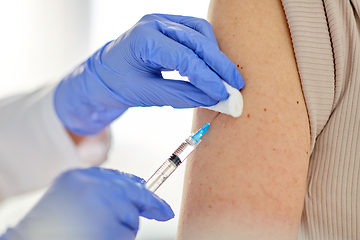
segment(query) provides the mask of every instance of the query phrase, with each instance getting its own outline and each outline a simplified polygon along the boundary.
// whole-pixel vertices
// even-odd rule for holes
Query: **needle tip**
[[[214,118],[208,123],[210,124],[220,113],[219,111]]]

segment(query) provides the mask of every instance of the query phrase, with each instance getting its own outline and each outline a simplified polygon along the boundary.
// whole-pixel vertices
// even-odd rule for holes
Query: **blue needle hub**
[[[210,123],[206,123],[203,127],[196,132],[192,137],[193,140],[197,143],[199,142],[201,138],[206,132],[209,128],[210,127]]]

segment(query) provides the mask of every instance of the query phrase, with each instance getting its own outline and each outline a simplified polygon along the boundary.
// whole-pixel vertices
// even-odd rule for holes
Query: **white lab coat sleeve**
[[[0,200],[10,196],[32,190],[49,185],[54,179],[58,175],[62,172],[71,168],[84,167],[101,164],[106,159],[110,144],[110,133],[109,129],[104,130],[101,134],[86,139],[82,145],[76,147],[61,123],[56,114],[53,105],[53,95],[55,86],[46,86],[31,93],[12,97],[0,100]]]

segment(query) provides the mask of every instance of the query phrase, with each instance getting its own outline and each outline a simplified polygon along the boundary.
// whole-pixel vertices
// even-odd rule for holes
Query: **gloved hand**
[[[165,221],[171,219],[174,215],[170,207],[165,202],[149,191],[144,186],[145,181],[135,176],[113,170],[95,167],[87,169],[75,170],[68,171],[57,178],[53,184],[37,204],[25,217],[17,226],[8,230],[0,239],[5,240],[105,240],[125,240],[134,239],[138,230],[139,224],[139,216],[160,221]]]
[[[118,38],[104,46],[60,83],[55,92],[55,108],[58,115],[65,126],[73,132],[81,135],[94,134],[100,131],[129,107],[142,106],[161,106],[168,105],[177,108],[189,108],[214,105],[219,101],[227,99],[228,94],[221,79],[238,89],[244,88],[244,81],[236,67],[219,48],[211,26],[206,20],[190,17],[157,14],[144,16],[137,24]],[[163,79],[161,74],[162,70],[178,70],[182,76],[187,76],[190,82],[184,81]]]

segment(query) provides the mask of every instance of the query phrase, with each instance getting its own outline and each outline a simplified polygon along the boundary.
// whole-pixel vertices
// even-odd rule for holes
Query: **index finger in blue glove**
[[[154,63],[152,67],[160,66],[167,69],[174,69],[179,70],[180,74],[189,77],[190,82],[216,100],[224,100],[223,98],[225,89],[220,79],[221,78],[235,88],[240,89],[244,86],[244,82],[240,73],[236,68],[235,64],[230,61],[225,54],[221,52],[217,45],[200,33],[186,26],[172,22],[166,19],[157,19],[156,15],[154,19],[143,24],[143,26],[133,30],[136,35],[140,35],[140,30],[144,38],[137,42],[146,44],[136,44],[134,52],[140,54],[138,57],[145,61]],[[218,95],[218,88],[223,95]],[[165,39],[161,34],[169,37]],[[197,62],[203,62],[203,66]],[[179,47],[184,45],[185,49]],[[198,60],[192,62],[189,60]],[[200,74],[200,77],[195,76]]]
[[[184,27],[181,25],[171,21],[162,21],[158,26],[161,32],[172,39],[184,45],[189,48],[193,51],[225,81],[232,86],[238,89],[244,88],[244,81],[240,73],[236,68],[235,64],[231,62],[228,58],[218,47],[217,43],[215,44],[202,34],[198,34],[196,30],[188,27]],[[202,28],[207,29],[207,31],[212,32],[212,28],[210,24],[195,18],[188,21],[195,25],[197,24],[202,26]]]
[[[143,179],[131,174],[120,172],[116,170],[107,169],[96,167],[94,167],[87,170],[87,174],[100,179],[105,186],[110,186],[111,192],[116,194],[109,198],[109,200],[114,199],[115,201],[114,207],[117,201],[123,201],[120,199],[124,199],[124,195],[132,204],[138,208],[140,215],[145,217],[149,219],[155,219],[159,221],[165,221],[170,219],[174,217],[174,214],[171,208],[167,203],[145,188],[144,184],[145,182]],[[124,208],[119,208],[120,212],[124,212]],[[129,210],[129,208],[125,208]],[[112,197],[117,196],[114,198]]]
[[[212,98],[218,101],[228,99],[228,94],[225,87],[220,78],[204,61],[189,48],[169,38],[164,36],[161,32],[155,31],[152,29],[138,29],[137,31],[143,31],[142,39],[138,40],[144,43],[143,44],[139,44],[134,48],[140,48],[133,51],[141,55],[141,59],[149,65],[162,69],[171,69],[178,70],[182,76],[187,76],[192,84],[207,94]],[[152,31],[148,34],[145,34],[144,31]]]
[[[160,221],[165,221],[173,218],[174,214],[169,205],[168,204],[146,189],[144,185],[144,180],[134,175],[117,171],[117,170],[108,169],[96,167],[93,167],[88,169],[74,170],[67,173],[68,176],[63,175],[63,178],[71,178],[69,182],[75,183],[80,181],[88,183],[87,187],[96,194],[92,199],[88,199],[89,202],[93,202],[98,205],[97,200],[103,203],[109,213],[120,223],[120,227],[124,229],[123,233],[126,232],[131,233],[135,235],[138,230],[139,224],[139,216],[143,216],[149,219],[154,219]]]
[[[159,221],[165,221],[174,217],[174,214],[171,208],[167,203],[145,188],[143,179],[131,174],[121,172],[114,170],[96,167],[93,167],[88,169],[82,169],[70,171],[62,175],[60,178],[67,178],[71,180],[70,182],[78,182],[74,179],[83,179],[82,181],[91,182],[102,185],[102,189],[109,189],[102,196],[115,206],[119,207],[120,216],[124,216],[122,212],[127,212],[126,216],[133,214],[133,211],[123,211],[126,210],[132,210],[128,208],[124,208],[117,204],[125,201],[137,207],[138,211],[135,216],[141,215],[150,219],[155,219]],[[88,178],[88,180],[84,179]]]
[[[149,219],[154,219],[160,221],[166,221],[174,217],[174,214],[171,208],[167,203],[145,188],[144,184],[134,182],[132,179],[119,175],[118,181],[115,179],[112,181],[117,190],[119,194],[124,195],[138,208],[140,215]]]
[[[155,14],[153,15],[158,16],[169,20],[186,26],[193,29],[198,32],[202,34],[206,37],[210,39],[213,43],[218,44],[214,33],[212,27],[210,23],[204,19],[202,19],[194,17],[177,15],[159,14]]]
[[[104,168],[100,167],[91,167],[87,169],[82,170],[85,171],[87,171],[94,176],[98,175],[100,177],[104,174],[105,174],[109,177],[114,176],[117,178],[121,177],[128,178],[134,181],[135,182],[142,184],[144,184],[147,182],[142,178],[137,176],[129,173],[123,172],[121,172],[115,169]]]
[[[116,101],[120,100],[120,102],[127,103],[122,107],[125,108],[132,106],[161,106],[168,105],[177,108],[184,108],[215,105],[220,99],[214,99],[203,91],[195,86],[191,82],[176,80],[164,79],[159,72],[158,74],[151,74],[144,78],[139,77],[134,81],[112,81],[107,83],[112,92],[121,92],[122,94],[115,97]],[[94,67],[100,76],[106,76],[110,79],[117,79],[119,74],[100,63],[96,62]],[[217,91],[223,99],[227,99],[228,93],[223,89],[214,88],[210,94],[216,95],[212,92]],[[223,87],[223,84],[214,87]],[[219,77],[215,75],[215,79]],[[127,91],[127,89],[131,89],[131,91]]]

